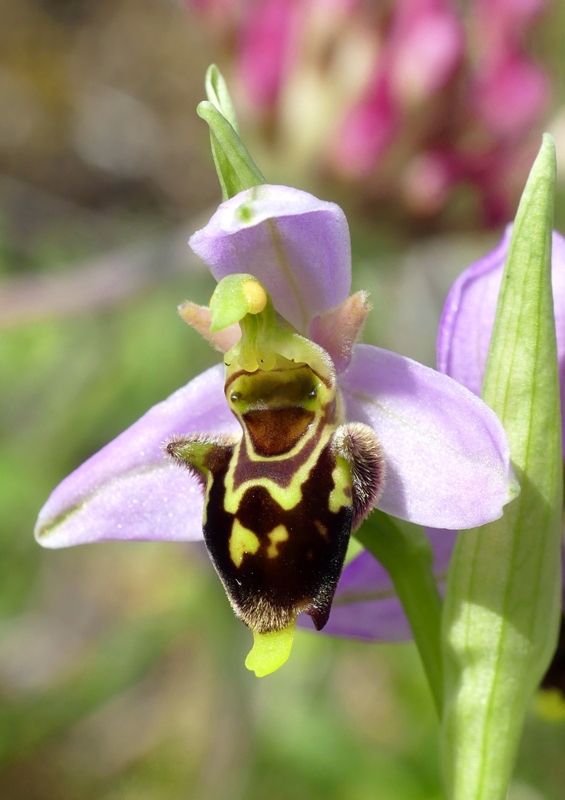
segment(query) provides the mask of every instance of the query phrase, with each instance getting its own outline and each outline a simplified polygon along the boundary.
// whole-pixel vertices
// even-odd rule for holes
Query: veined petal
[[[46,547],[54,548],[106,540],[146,540],[181,541],[202,539],[202,492],[196,481],[188,472],[170,463],[161,450],[164,440],[177,433],[238,433],[240,427],[228,408],[223,389],[223,366],[217,366],[203,373],[165,400],[152,408],[134,424],[65,479],[53,492],[40,513],[35,532],[38,542]]]
[[[484,371],[494,320],[501,279],[510,239],[511,227],[508,226],[500,243],[493,251],[465,270],[452,285],[446,300],[439,326],[437,344],[437,367],[439,371],[452,377],[475,394],[480,396]]]
[[[497,248],[464,271],[453,285],[446,300],[439,328],[437,346],[438,369],[461,383],[477,395],[481,395],[482,383],[502,276],[510,240],[511,226],[509,226]],[[565,238],[553,231],[552,248],[552,281],[561,391],[561,406],[563,419],[565,412]]]
[[[207,226],[193,235],[189,243],[195,253],[206,262],[217,280],[234,273],[251,273],[263,284],[272,297],[277,311],[303,334],[307,334],[311,318],[336,306],[348,297],[351,283],[351,260],[349,231],[344,213],[336,204],[322,201],[305,192],[284,186],[262,185],[242,192],[220,205]]]
[[[368,345],[356,345],[350,367],[338,378],[346,406],[348,419],[363,422],[373,427],[382,444],[387,470],[385,486],[377,506],[391,515],[430,527],[457,529],[474,527],[501,516],[503,506],[517,494],[517,488],[510,464],[507,437],[497,416],[482,401],[456,382],[437,372],[400,355]]]
[[[396,594],[389,575],[382,565],[367,551],[364,551],[345,566],[336,591],[329,620],[324,630],[325,634],[366,640],[385,641],[404,641],[412,638],[412,633],[401,603]],[[445,579],[450,558],[456,539],[457,533],[453,531],[428,529],[427,534],[434,552],[433,572],[441,587]],[[297,618],[301,627],[313,627],[309,619],[304,614]]]

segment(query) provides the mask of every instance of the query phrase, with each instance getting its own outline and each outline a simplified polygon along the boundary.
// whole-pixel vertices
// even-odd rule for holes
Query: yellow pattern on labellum
[[[289,537],[289,533],[286,527],[281,524],[272,530],[268,535],[268,537],[271,543],[267,550],[267,558],[275,558],[279,555],[278,544],[287,541]]]
[[[336,466],[332,472],[332,476],[334,483],[334,487],[331,492],[329,498],[329,508],[332,513],[336,513],[343,507],[352,505],[351,492],[351,470],[345,459],[338,457],[336,460]],[[349,489],[349,493],[345,490]]]
[[[290,654],[294,638],[296,619],[295,617],[286,629],[261,634],[253,631],[254,644],[245,661],[245,666],[258,677],[263,677],[279,669],[287,660]]]
[[[262,285],[256,280],[246,280],[241,287],[247,302],[248,309],[248,313],[253,314],[257,314],[263,311],[267,303],[267,294]]]
[[[236,519],[233,524],[229,542],[229,549],[230,557],[235,566],[239,568],[243,561],[244,556],[248,553],[255,554],[260,546],[260,542],[256,534],[252,531],[246,528]]]

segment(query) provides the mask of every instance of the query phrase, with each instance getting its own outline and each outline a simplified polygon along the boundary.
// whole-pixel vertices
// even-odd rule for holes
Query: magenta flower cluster
[[[457,186],[473,186],[486,224],[502,223],[512,215],[516,198],[536,151],[528,136],[545,108],[548,96],[548,78],[527,51],[527,36],[546,4],[544,0],[476,0],[463,8],[454,0],[396,0],[390,3],[343,0],[262,0],[252,3],[237,3],[232,0],[187,0],[189,6],[196,7],[229,42],[235,42],[235,75],[255,112],[277,127],[282,141],[292,139],[294,150],[300,149],[300,122],[305,101],[311,113],[304,138],[318,138],[310,153],[308,168],[328,169],[350,180],[356,180],[369,200],[393,198],[412,212],[426,216],[442,210]],[[321,130],[313,134],[312,104],[316,106]]]

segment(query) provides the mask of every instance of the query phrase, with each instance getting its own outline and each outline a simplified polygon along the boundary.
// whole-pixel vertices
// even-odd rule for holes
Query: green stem
[[[441,716],[443,696],[442,660],[440,638],[442,603],[432,570],[433,555],[430,544],[422,530],[416,526],[398,527],[389,516],[375,509],[356,534],[356,538],[387,569],[410,624],[438,712]]]

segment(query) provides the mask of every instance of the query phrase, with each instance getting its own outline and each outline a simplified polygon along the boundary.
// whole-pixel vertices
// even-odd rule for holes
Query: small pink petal
[[[241,329],[238,323],[233,324],[222,330],[213,332],[210,330],[211,324],[211,313],[209,307],[201,306],[190,301],[187,301],[178,308],[179,314],[184,321],[193,328],[216,349],[224,354],[235,345],[241,337]]]
[[[367,316],[371,309],[367,293],[360,291],[352,295],[340,305],[314,318],[310,326],[310,338],[326,350],[332,358],[337,373],[344,371],[350,362],[353,347],[361,335]]]

